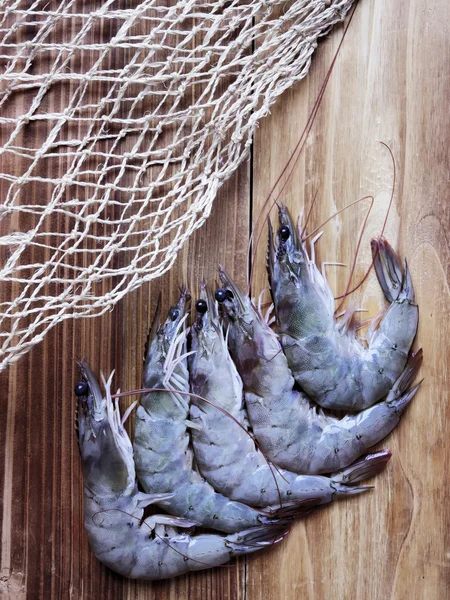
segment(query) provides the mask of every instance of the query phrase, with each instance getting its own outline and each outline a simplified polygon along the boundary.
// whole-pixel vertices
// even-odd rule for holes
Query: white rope
[[[257,122],[268,113],[271,105],[284,90],[306,75],[318,38],[346,16],[353,0],[215,0],[181,0],[162,6],[155,0],[137,0],[133,8],[122,9],[118,0],[91,3],[95,10],[88,11],[82,0],[0,0],[0,183],[3,194],[0,207],[0,255],[2,259],[0,278],[5,291],[0,302],[0,370],[36,345],[55,324],[65,319],[101,315],[130,291],[168,271],[185,241],[208,217],[218,189],[247,156]]]

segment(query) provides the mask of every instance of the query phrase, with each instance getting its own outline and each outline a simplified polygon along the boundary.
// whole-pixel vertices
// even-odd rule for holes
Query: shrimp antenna
[[[252,249],[254,233],[258,228],[263,213],[280,181],[288,170],[292,162],[292,166],[288,173],[285,181],[279,193],[268,209],[267,214],[269,214],[292,176],[294,170],[303,151],[308,136],[315,121],[316,116],[324,95],[328,83],[342,46],[356,9],[356,3],[351,12],[338,46],[315,100],[306,124],[288,160],[266,197],[261,208],[258,213],[253,230],[249,239],[247,254],[247,273],[248,281],[247,292],[249,296],[251,292],[253,269],[253,265],[262,232],[262,226],[258,234],[253,252]]]
[[[313,236],[329,222],[348,209],[356,204],[368,199],[371,199],[371,205],[374,201],[374,197],[372,195],[368,195],[357,199],[351,202],[351,203],[337,211],[318,226],[310,233],[302,237],[302,242],[304,242],[308,239]]]
[[[382,141],[380,142],[389,152],[393,166],[393,179],[390,199],[381,231],[378,237],[382,237],[384,233],[390,213],[392,207],[396,183],[396,165],[393,153],[389,145]],[[355,266],[355,262],[354,262],[350,276],[347,284],[345,294],[338,296],[334,300],[342,300],[336,311],[340,309],[345,298],[359,289],[366,280],[373,266],[376,255],[375,253],[365,274],[356,286],[350,290],[348,290]],[[363,225],[365,227],[368,217],[368,213]],[[357,250],[358,253],[361,238],[359,239]],[[356,254],[355,256],[355,260],[356,262]]]
[[[362,239],[367,223],[369,216],[373,206],[374,200],[371,196],[371,203],[364,219],[363,224],[358,240],[350,273],[347,282],[345,291],[338,306],[335,311],[335,313],[338,313],[342,306],[347,296],[350,295],[349,289],[354,272],[356,267],[356,263],[362,241]],[[373,263],[373,259],[371,265],[366,275],[367,276]],[[356,290],[356,287],[352,292]]]
[[[346,291],[343,295],[334,298],[336,299],[343,299],[335,310],[335,314],[339,312],[345,298],[358,288],[356,288],[350,292],[348,290],[352,276],[356,267],[356,262],[362,240],[362,238],[367,222],[369,216],[374,204],[374,197],[370,195],[359,198],[335,213],[327,219],[310,233],[302,237],[302,242],[304,242],[318,232],[326,224],[349,208],[362,201],[369,199],[372,200],[366,214],[361,232],[359,236],[356,250],[349,278],[347,282]],[[368,273],[366,275],[367,278]]]
[[[318,196],[319,188],[318,188],[315,193],[309,209],[308,212],[304,225],[302,227],[301,234],[302,240],[303,238],[303,234],[306,233],[306,229],[314,206]],[[300,228],[300,223],[299,226]]]

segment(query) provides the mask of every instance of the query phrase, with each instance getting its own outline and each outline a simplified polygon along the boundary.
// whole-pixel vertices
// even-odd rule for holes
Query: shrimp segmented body
[[[190,442],[189,400],[183,392],[189,393],[189,376],[187,368],[185,323],[186,317],[187,294],[183,292],[177,305],[171,308],[164,324],[160,328],[158,311],[150,333],[143,379],[143,388],[160,388],[157,392],[143,393],[136,415],[134,450],[137,478],[147,493],[170,493],[171,497],[158,504],[171,514],[193,520],[204,526],[229,533],[233,533],[250,527],[277,522],[280,518],[292,514],[293,508],[276,506],[273,512],[264,513],[242,503],[235,502],[216,492],[210,484],[202,478],[194,468],[193,455]],[[174,391],[160,391],[167,388]]]
[[[224,288],[220,292],[228,329],[227,334],[231,354],[243,382],[246,405],[253,430],[266,455],[277,465],[294,472],[308,474],[332,473],[349,465],[394,429],[404,410],[415,394],[420,384],[408,389],[420,366],[423,352],[411,355],[403,372],[395,383],[385,400],[355,415],[348,415],[341,419],[326,415],[314,406],[306,395],[294,389],[294,380],[277,337],[263,318],[256,310],[249,298],[243,294],[224,270],[220,268],[219,273]]]
[[[200,426],[192,430],[194,453],[201,472],[214,488],[230,498],[255,506],[266,506],[280,501],[299,500],[323,505],[332,502],[335,498],[360,493],[369,489],[364,486],[346,485],[343,481],[355,483],[372,476],[386,465],[390,457],[389,451],[382,451],[364,458],[356,464],[349,467],[346,473],[337,473],[330,478],[318,475],[300,475],[284,470],[275,469],[256,448],[254,440],[247,432],[248,419],[243,403],[243,392],[242,381],[230,356],[220,323],[216,304],[208,288],[201,286],[201,298],[197,303],[198,317],[191,330],[193,354],[189,357],[190,378],[192,391],[213,404],[206,403],[192,398],[191,403],[191,420]]]
[[[122,423],[118,407],[113,405],[110,390],[111,379],[104,383],[107,397],[103,398],[100,388],[88,365],[82,362],[81,368],[84,381],[78,384],[78,438],[83,467],[85,524],[91,548],[99,560],[114,571],[126,577],[153,580],[163,579],[181,575],[189,571],[209,568],[224,564],[235,556],[252,552],[281,541],[287,532],[286,524],[263,526],[226,536],[210,534],[192,536],[189,531],[196,523],[185,519],[164,515],[153,515],[141,523],[144,506],[169,498],[167,494],[148,495],[138,491],[135,474],[132,445]],[[175,530],[180,527],[188,530],[180,533]]]
[[[356,337],[354,329],[346,326],[346,318],[339,322],[335,319],[333,293],[326,279],[308,255],[305,243],[297,232],[287,208],[279,206],[280,226],[275,238],[269,222],[269,255],[268,268],[270,285],[281,342],[290,368],[297,383],[315,402],[324,408],[349,411],[358,411],[373,405],[387,394],[405,367],[418,325],[418,308],[414,303],[414,292],[406,261],[403,272],[398,257],[386,240],[372,240],[372,251],[377,277],[390,306],[382,318],[377,315],[368,331],[368,346],[364,347]]]

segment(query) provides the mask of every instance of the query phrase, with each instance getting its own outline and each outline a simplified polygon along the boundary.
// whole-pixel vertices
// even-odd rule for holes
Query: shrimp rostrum
[[[205,569],[224,564],[235,556],[253,552],[282,540],[288,530],[285,522],[274,525],[265,525],[225,536],[210,534],[192,535],[190,530],[197,522],[168,515],[154,515],[142,521],[144,506],[170,498],[170,494],[144,494],[137,489],[132,445],[123,425],[118,406],[114,406],[110,392],[111,378],[105,383],[106,397],[102,395],[100,388],[87,363],[83,362],[81,368],[83,379],[76,387],[78,402],[77,418],[78,426],[78,438],[84,477],[84,501],[85,525],[92,550],[100,561],[116,572],[126,577],[155,580],[177,576],[193,570]],[[184,528],[184,532],[177,532],[176,528]]]
[[[414,291],[406,260],[403,269],[395,252],[385,239],[372,240],[371,247],[377,277],[386,298],[391,304],[384,314],[377,315],[368,330],[367,347],[359,341],[351,324],[351,308],[341,321],[337,321],[334,314],[334,296],[326,279],[307,252],[305,242],[296,228],[286,207],[279,206],[280,226],[275,237],[269,221],[268,275],[280,339],[290,368],[297,383],[315,402],[324,408],[349,411],[358,411],[373,405],[387,394],[405,367],[418,325],[418,308],[414,301]]]

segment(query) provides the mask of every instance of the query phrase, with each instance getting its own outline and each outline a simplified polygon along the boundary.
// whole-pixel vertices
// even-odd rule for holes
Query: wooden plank
[[[387,151],[378,141],[385,141],[395,154],[397,183],[385,235],[409,262],[420,310],[420,323],[416,346],[424,348],[425,362],[420,376],[425,378],[422,388],[397,429],[380,446],[390,448],[394,454],[386,472],[373,481],[376,487],[370,494],[333,505],[297,523],[285,545],[249,565],[247,599],[287,597],[364,599],[449,598],[449,573],[448,506],[449,482],[447,465],[449,448],[445,432],[449,417],[448,386],[449,247],[448,117],[446,113],[450,89],[446,66],[449,54],[448,36],[443,27],[450,17],[448,3],[391,3],[377,0],[359,3],[304,153],[281,198],[297,215],[303,207],[307,214],[315,193],[319,195],[311,215],[309,231],[355,199],[371,193],[376,198],[365,234],[353,282],[359,281],[370,264],[369,239],[380,231],[388,206],[394,170]],[[336,33],[319,49],[307,81],[288,92],[257,131],[254,152],[254,217],[295,145],[336,48],[340,34]],[[325,234],[317,245],[319,259],[351,263],[368,202],[343,213],[324,228]],[[356,296],[372,317],[384,303],[373,274]],[[344,292],[350,269],[328,266],[327,273],[337,294]],[[257,260],[254,293],[266,285],[264,270],[265,232]]]
[[[448,147],[448,27],[450,12],[446,1],[390,3],[386,0],[364,0],[359,4],[307,147],[282,198],[298,213],[303,203],[308,208],[317,189],[318,197],[310,222],[319,225],[330,214],[360,196],[373,193],[375,201],[353,281],[359,281],[370,261],[367,240],[379,231],[388,204],[393,172],[389,156],[377,141],[388,142],[396,158],[398,180],[386,236],[408,258],[421,310],[417,346],[425,348],[424,385],[399,427],[385,443],[395,454],[386,472],[375,480],[375,491],[317,512],[296,525],[284,545],[236,565],[160,583],[129,582],[105,569],[90,552],[82,524],[82,482],[73,421],[75,401],[72,389],[78,373],[73,359],[88,356],[96,369],[117,369],[116,382],[124,390],[140,385],[142,348],[160,288],[165,306],[175,300],[178,283],[188,282],[193,290],[203,278],[214,279],[216,262],[223,262],[242,285],[245,280],[245,255],[250,209],[248,164],[221,191],[210,220],[192,238],[168,276],[129,295],[114,311],[94,320],[66,322],[53,330],[43,343],[1,375],[0,480],[2,484],[2,568],[0,588],[1,598],[159,599],[180,598],[304,598],[387,599],[449,597],[449,500],[447,423],[448,419],[448,282],[449,256],[447,229],[449,224]],[[281,98],[258,131],[253,154],[253,219],[296,141],[339,41],[339,30],[319,49],[309,77]],[[361,205],[330,223],[318,245],[319,259],[351,262],[366,206]],[[383,302],[373,275],[358,297],[372,315]],[[254,292],[265,286],[264,262],[265,232],[255,268]],[[327,269],[337,293],[344,291],[348,270]]]

